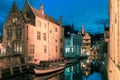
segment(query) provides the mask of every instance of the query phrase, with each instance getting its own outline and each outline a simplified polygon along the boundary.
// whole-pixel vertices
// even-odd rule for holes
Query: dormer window
[[[15,16],[13,19],[13,23],[17,21],[17,18]]]
[[[17,21],[17,14],[15,13],[14,12],[11,16],[11,20],[13,23]]]

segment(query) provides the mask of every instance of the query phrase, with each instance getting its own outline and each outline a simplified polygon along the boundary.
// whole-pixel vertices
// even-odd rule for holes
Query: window
[[[47,47],[48,46],[44,45],[44,53],[47,53]]]
[[[60,48],[60,52],[62,53],[62,48]]]
[[[16,31],[16,38],[21,39],[22,37],[22,28],[17,28]]]
[[[44,28],[46,28],[46,24],[44,22]]]
[[[39,27],[41,27],[41,22],[39,22]]]
[[[46,33],[43,33],[43,40],[46,40]]]
[[[40,33],[41,32],[37,31],[37,40],[40,40]]]
[[[86,41],[89,41],[89,39],[86,39]]]
[[[56,45],[56,52],[58,52],[57,47]]]
[[[12,38],[12,30],[13,29],[9,28],[7,30],[7,37],[8,39]]]
[[[34,60],[34,56],[28,56],[28,61],[33,61]]]
[[[55,39],[56,44],[57,42],[57,40]]]
[[[13,19],[13,23],[14,23],[18,20],[17,19],[15,16]]]
[[[74,51],[72,47],[71,49],[72,53]]]
[[[57,28],[55,28],[56,33],[57,32]]]
[[[117,22],[117,15],[115,13],[115,25]]]
[[[34,45],[30,45],[30,53],[33,54],[34,54]]]
[[[60,43],[62,43],[62,39],[60,39]]]
[[[21,42],[17,41],[14,41],[13,44],[13,49],[15,50],[13,50],[15,54],[19,54],[22,53],[22,46]]]
[[[52,30],[50,30],[50,33],[52,33]]]

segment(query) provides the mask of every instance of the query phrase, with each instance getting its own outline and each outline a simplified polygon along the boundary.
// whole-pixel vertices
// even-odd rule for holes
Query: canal
[[[104,80],[102,78],[102,74],[98,72],[93,72],[90,74],[89,75],[89,71],[87,77],[85,75],[83,72],[84,72],[81,67],[82,63],[82,61],[79,62],[75,63],[66,67],[65,69],[52,74],[47,75],[43,76],[36,76],[32,74],[24,74],[11,77],[4,79],[2,80]]]

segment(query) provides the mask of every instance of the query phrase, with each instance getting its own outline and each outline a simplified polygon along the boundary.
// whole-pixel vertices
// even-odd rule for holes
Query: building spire
[[[74,33],[74,23],[73,22],[71,27],[72,29],[72,33]]]
[[[30,5],[28,0],[26,0],[25,4],[22,10],[22,12],[27,13],[28,10],[30,10]]]
[[[26,4],[27,2],[29,5],[29,1],[27,0],[26,0]]]
[[[81,31],[83,35],[84,33],[84,24],[82,24],[82,31]]]
[[[59,23],[61,27],[62,25],[62,16],[59,16]]]
[[[15,1],[14,1],[10,12],[13,13],[11,12],[15,12],[19,11]]]

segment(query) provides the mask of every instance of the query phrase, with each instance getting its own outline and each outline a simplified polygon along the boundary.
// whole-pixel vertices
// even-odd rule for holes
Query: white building
[[[70,36],[64,39],[64,56],[65,58],[70,57],[75,57],[80,56],[81,52],[82,38],[81,36],[77,34],[71,33]]]

